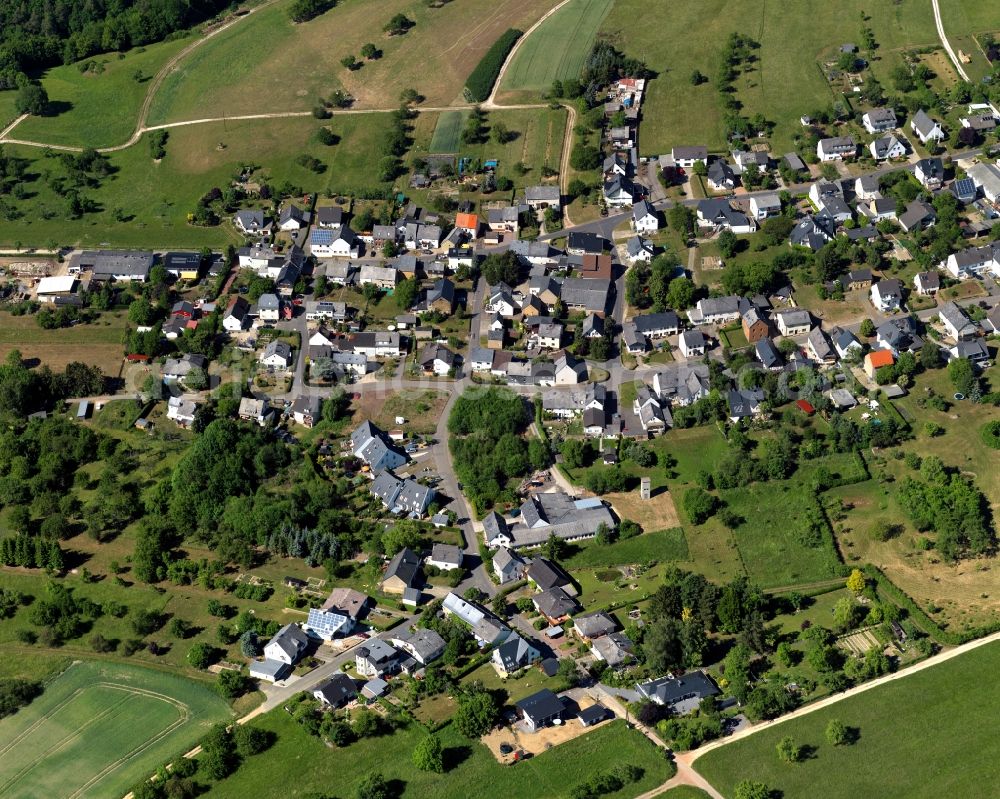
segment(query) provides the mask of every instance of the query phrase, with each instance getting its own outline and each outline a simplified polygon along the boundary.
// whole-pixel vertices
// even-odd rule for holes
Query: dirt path
[[[942,44],[958,73],[966,82],[971,82],[963,66],[952,47],[945,33],[939,6],[938,0],[932,0],[933,13],[938,34]]]
[[[575,108],[569,104],[562,105],[568,112],[563,144],[563,149],[560,162],[560,191],[564,196],[568,196],[570,159],[574,129],[576,125],[577,113]],[[568,208],[563,207],[564,227],[572,226],[573,223],[568,214]]]
[[[553,7],[523,33],[509,53],[502,66],[489,96],[482,106],[485,110],[509,106],[496,106],[495,97],[506,72],[520,48],[528,37],[533,33],[550,17],[571,0],[563,0]]]

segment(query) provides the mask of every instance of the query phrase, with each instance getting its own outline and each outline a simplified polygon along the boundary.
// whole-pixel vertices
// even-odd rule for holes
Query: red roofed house
[[[472,238],[476,238],[478,234],[479,224],[479,219],[477,215],[472,213],[459,213],[456,215],[455,228],[468,232]]]
[[[864,368],[866,375],[873,380],[878,369],[894,365],[894,357],[892,351],[879,349],[872,351],[865,356],[864,363]]]
[[[612,258],[610,255],[598,254],[585,254],[583,258],[581,272],[581,278],[598,279],[605,279],[610,280],[612,277]]]

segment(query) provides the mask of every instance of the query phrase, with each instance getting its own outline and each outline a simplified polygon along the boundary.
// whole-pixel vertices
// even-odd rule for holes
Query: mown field
[[[105,797],[122,795],[130,786],[157,767],[164,760],[190,747],[211,725],[232,717],[226,702],[206,688],[175,676],[124,664],[91,662],[76,662],[45,689],[43,695],[26,708],[0,722],[0,791],[4,796],[28,799],[43,796]]]
[[[736,783],[743,779],[762,780],[786,799],[813,799],[820,785],[823,799],[846,799],[866,795],[897,799],[929,799],[943,796],[986,795],[993,792],[987,786],[995,784],[995,762],[1000,753],[1000,738],[984,734],[992,723],[1000,696],[1000,684],[993,678],[1000,664],[1000,644],[992,643],[900,680],[867,691],[802,717],[779,724],[708,753],[696,761],[695,768],[726,796],[732,796]],[[834,717],[855,730],[859,738],[853,745],[834,747],[827,743],[823,731]],[[782,762],[775,751],[778,740],[790,735],[797,744],[811,746],[811,755],[795,765]]]
[[[645,770],[642,780],[608,796],[617,799],[626,799],[663,783],[674,771],[664,754],[638,732],[627,729],[622,721],[611,723],[513,767],[500,765],[483,745],[464,738],[450,726],[437,733],[442,740],[447,771],[442,775],[418,771],[411,763],[412,750],[426,733],[415,725],[388,736],[362,740],[343,750],[329,749],[316,738],[308,735],[280,708],[258,719],[257,724],[278,734],[277,743],[267,752],[247,761],[234,776],[216,785],[205,795],[217,799],[254,795],[269,796],[287,793],[291,785],[299,796],[313,791],[325,796],[353,797],[356,784],[368,773],[379,770],[387,780],[396,784],[403,799],[432,796],[441,799],[467,799],[473,786],[502,785],[504,795],[524,799],[552,799],[567,797],[575,786],[591,775],[623,762],[635,764]]]
[[[140,110],[153,76],[165,62],[190,43],[192,39],[182,38],[173,41],[154,44],[121,54],[111,53],[50,69],[40,78],[53,106],[53,114],[45,117],[30,117],[20,124],[12,135],[20,139],[73,146],[107,147],[122,144],[128,140],[136,126]],[[81,71],[90,61],[98,65],[98,70]]]
[[[590,50],[599,27],[615,3],[610,0],[571,0],[568,4],[550,17],[526,39],[515,55],[504,76],[497,95],[500,102],[530,99],[532,95],[547,91],[555,79],[578,78],[586,57]]]
[[[771,145],[777,153],[788,152],[801,115],[830,104],[834,98],[819,68],[818,58],[825,50],[861,40],[860,12],[868,14],[880,50],[873,68],[881,78],[899,61],[892,53],[902,47],[934,44],[937,40],[930,4],[872,4],[854,0],[839,4],[793,3],[764,5],[746,0],[685,0],[667,5],[651,5],[641,0],[618,0],[599,31],[629,55],[643,60],[659,76],[648,85],[640,147],[642,156],[666,153],[673,145],[704,144],[717,151],[725,148],[722,110],[713,81],[718,69],[717,58],[722,44],[731,32],[742,32],[761,43],[753,71],[739,76],[734,86],[747,114],[759,112],[778,125]],[[689,77],[696,68],[710,80],[695,87]]]
[[[460,100],[466,77],[502,32],[511,27],[525,29],[549,7],[549,0],[468,0],[435,8],[419,0],[387,0],[376,7],[360,0],[346,0],[314,20],[296,26],[289,21],[287,0],[280,0],[218,36],[183,61],[162,86],[151,108],[150,124],[209,116],[308,110],[334,90],[343,89],[356,98],[356,108],[394,108],[402,90],[412,87],[426,97],[428,105],[447,105]],[[348,54],[359,58],[362,45],[370,42],[382,51],[382,57],[350,72],[339,63]],[[405,35],[389,37],[381,28],[398,12],[416,23]]]
[[[122,338],[125,327],[124,312],[105,313],[96,323],[53,330],[43,330],[33,316],[15,317],[6,312],[0,312],[0,358],[5,357],[12,349],[19,349],[24,359],[36,359],[60,372],[66,364],[74,360],[98,366],[108,375],[117,375],[123,356]]]
[[[456,153],[460,146],[462,129],[468,116],[468,111],[454,111],[442,112],[438,117],[429,148],[429,153]]]

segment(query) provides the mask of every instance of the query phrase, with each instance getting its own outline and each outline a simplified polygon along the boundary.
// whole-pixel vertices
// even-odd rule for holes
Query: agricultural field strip
[[[166,695],[152,691],[108,682],[98,682],[78,689],[0,749],[0,757],[45,724],[51,722],[59,712],[66,709],[83,693],[96,687],[108,688],[126,693],[125,697],[106,708],[56,742],[0,786],[0,792],[6,791],[50,755],[62,749],[80,737],[84,730],[105,719],[118,715],[117,710],[129,700],[130,696],[138,695],[159,700],[171,705],[181,712],[179,717],[172,723],[131,750],[122,757],[107,766],[71,795],[75,797],[129,759],[158,741],[185,723],[190,719],[190,709],[186,704]]]

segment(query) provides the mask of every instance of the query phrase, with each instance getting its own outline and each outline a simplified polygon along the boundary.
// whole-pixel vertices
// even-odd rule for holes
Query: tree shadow
[[[61,100],[50,100],[46,106],[44,116],[49,117],[59,116],[72,110],[74,106],[72,102]]]
[[[472,747],[462,745],[461,746],[449,747],[444,750],[442,754],[445,772],[447,772],[457,767],[467,760],[472,756]]]

